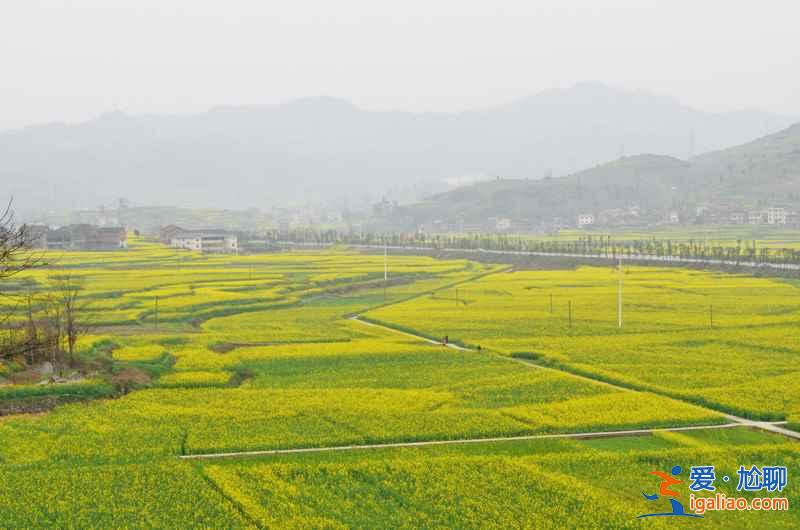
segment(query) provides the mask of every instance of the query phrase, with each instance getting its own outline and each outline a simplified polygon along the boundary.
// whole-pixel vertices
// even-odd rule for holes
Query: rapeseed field
[[[728,422],[723,412],[798,422],[796,288],[792,282],[673,269],[630,268],[623,277],[624,327],[619,330],[616,319],[618,275],[613,269],[583,268],[573,271],[508,271],[506,267],[411,256],[389,256],[389,281],[384,284],[384,257],[340,249],[245,256],[213,256],[177,251],[134,238],[129,251],[52,254],[45,265],[16,278],[1,306],[11,323],[25,319],[24,293],[47,293],[53,277],[68,274],[79,282],[89,331],[77,344],[80,358],[148,372],[150,381],[117,395],[101,373],[70,385],[0,385],[0,399],[71,391],[81,399],[41,414],[0,417],[0,521],[7,527],[369,527],[477,527],[491,520],[498,526],[637,527],[636,489],[652,466],[713,457],[730,466],[737,458],[784,463],[797,473],[798,448],[773,435],[722,435],[666,432],[624,440],[611,447],[569,440],[540,440],[342,453],[341,457],[277,455],[253,460],[187,461],[178,457],[204,454],[431,441],[450,441],[688,426],[717,426]],[[797,525],[795,515],[767,514],[776,527]],[[469,349],[459,350],[420,339],[445,337]],[[636,482],[610,495],[602,476],[615,483]],[[7,362],[0,373],[10,375],[17,367]],[[765,516],[745,520],[753,528]]]

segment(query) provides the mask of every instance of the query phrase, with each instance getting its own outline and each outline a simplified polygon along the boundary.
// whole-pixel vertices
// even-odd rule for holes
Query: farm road
[[[219,453],[180,455],[179,458],[189,460],[200,460],[265,456],[274,455],[348,451],[375,449],[424,447],[429,446],[468,444],[551,439],[585,439],[606,438],[628,436],[644,436],[659,432],[675,432],[742,427],[743,425],[737,422],[722,424],[628,430],[530,435],[519,436],[438,440],[373,444],[300,448],[265,450]],[[773,427],[787,422],[774,422]]]

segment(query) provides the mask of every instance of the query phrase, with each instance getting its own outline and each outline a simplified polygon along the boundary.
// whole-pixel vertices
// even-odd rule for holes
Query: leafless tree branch
[[[42,256],[34,250],[35,234],[25,225],[17,226],[12,206],[13,200],[11,198],[0,215],[0,281],[8,278],[42,263]]]

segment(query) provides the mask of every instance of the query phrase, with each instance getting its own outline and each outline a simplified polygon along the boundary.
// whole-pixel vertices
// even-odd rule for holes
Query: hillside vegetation
[[[399,224],[416,225],[438,219],[454,222],[460,220],[470,223],[483,222],[489,217],[500,216],[545,223],[555,217],[573,218],[581,213],[597,213],[602,210],[638,206],[646,213],[661,215],[672,209],[680,211],[686,221],[693,216],[696,206],[706,203],[727,205],[744,209],[764,207],[778,204],[791,207],[800,206],[800,123],[787,129],[743,145],[698,156],[686,161],[667,156],[645,155],[626,157],[564,177],[538,180],[500,179],[481,183],[434,196],[429,200],[401,209],[395,213],[394,221]]]

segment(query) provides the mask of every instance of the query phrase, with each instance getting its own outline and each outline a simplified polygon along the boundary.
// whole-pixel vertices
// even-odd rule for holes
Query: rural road
[[[438,440],[376,444],[281,449],[199,454],[180,455],[179,458],[187,460],[200,460],[230,458],[252,457],[274,455],[366,450],[371,449],[404,448],[466,444],[477,444],[516,441],[556,439],[590,439],[629,436],[642,436],[660,432],[676,432],[743,427],[741,423],[734,423],[721,424],[626,430],[532,435],[501,437],[477,438]],[[776,422],[776,426],[787,422]]]

